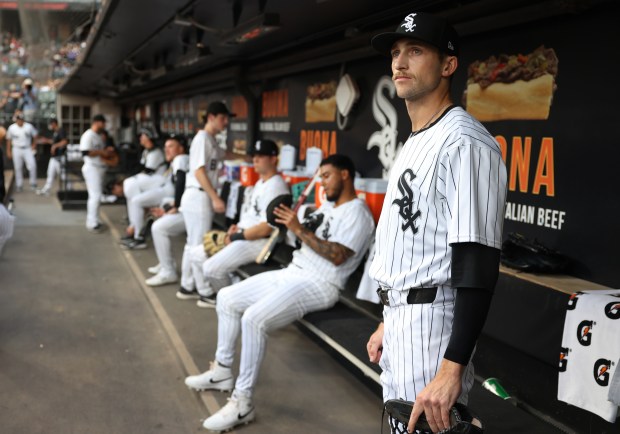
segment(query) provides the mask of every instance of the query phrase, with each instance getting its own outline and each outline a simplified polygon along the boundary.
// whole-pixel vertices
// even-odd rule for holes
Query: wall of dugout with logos
[[[463,38],[459,66],[452,85],[453,99],[477,117],[497,139],[501,146],[508,173],[508,192],[504,233],[520,233],[566,255],[571,261],[566,274],[612,287],[620,287],[620,279],[615,272],[620,236],[616,223],[620,210],[618,163],[620,159],[620,138],[615,132],[617,105],[620,94],[620,84],[614,74],[618,61],[610,55],[620,37],[613,15],[607,10],[595,9],[584,13],[559,17]],[[127,115],[138,125],[154,125],[163,133],[192,135],[201,126],[208,102],[217,99],[225,101],[238,116],[231,120],[229,131],[219,139],[231,150],[244,155],[250,137],[273,139],[280,145],[291,144],[297,149],[298,164],[303,165],[307,148],[319,147],[325,155],[337,152],[350,156],[362,177],[379,178],[386,177],[411,129],[404,102],[397,97],[391,80],[390,59],[377,55],[368,58],[294,75],[248,84],[258,111],[258,119],[252,121],[248,115],[250,101],[232,88],[208,95],[185,95],[127,109]],[[356,88],[359,94],[347,117],[339,114],[335,94]]]

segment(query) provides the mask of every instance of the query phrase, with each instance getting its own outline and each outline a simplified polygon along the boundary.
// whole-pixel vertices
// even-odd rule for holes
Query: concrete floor
[[[16,224],[14,237],[7,243],[0,265],[0,383],[4,398],[0,406],[0,433],[188,433],[201,431],[201,420],[226,403],[227,394],[205,392],[198,394],[187,389],[183,383],[184,376],[206,369],[215,352],[217,319],[214,310],[198,308],[191,302],[177,300],[174,296],[177,286],[171,285],[151,289],[143,284],[147,267],[156,263],[153,249],[131,252],[122,251],[116,242],[125,212],[123,205],[107,205],[101,208],[110,228],[97,236],[84,229],[85,211],[63,211],[54,197],[47,198],[24,192],[15,195]],[[293,325],[271,335],[256,391],[257,421],[237,430],[245,434],[280,433],[380,433],[381,400]],[[182,239],[174,246],[179,262]]]

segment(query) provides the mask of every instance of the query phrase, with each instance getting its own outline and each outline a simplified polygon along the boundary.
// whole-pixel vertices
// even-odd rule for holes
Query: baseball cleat
[[[120,245],[122,249],[127,250],[137,250],[146,249],[147,247],[146,241],[143,239],[133,239]]]
[[[178,281],[178,277],[175,275],[167,275],[157,274],[148,279],[146,279],[145,283],[150,286],[160,286],[172,283],[176,283]]]
[[[223,366],[216,362],[211,362],[209,370],[201,374],[186,377],[185,384],[190,388],[197,391],[212,390],[227,392],[233,389],[234,385],[234,381],[231,369]]]
[[[181,300],[194,300],[199,299],[200,295],[198,293],[195,289],[189,290],[188,290],[181,286],[177,292],[176,293],[176,297]]]
[[[201,295],[197,301],[197,306],[201,308],[215,308],[216,306],[216,297],[217,295],[218,294],[214,293],[207,296],[203,296]]]
[[[250,399],[240,397],[236,398],[232,396],[224,407],[204,421],[203,426],[206,429],[216,432],[224,432],[229,431],[236,426],[251,423],[255,418],[255,409]]]
[[[40,196],[44,196],[49,197],[50,195],[50,191],[49,189],[41,188],[43,189],[38,189],[36,190],[36,194]]]
[[[150,267],[146,270],[151,274],[156,275],[160,272],[161,268],[161,264],[157,264],[157,265]]]
[[[100,233],[104,231],[105,229],[105,227],[101,224],[97,224],[97,225],[91,228],[87,228],[88,231],[92,233]]]

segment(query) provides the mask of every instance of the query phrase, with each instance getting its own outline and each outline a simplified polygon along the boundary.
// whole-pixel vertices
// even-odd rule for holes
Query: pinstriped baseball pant
[[[396,291],[397,298],[390,296],[390,306],[385,306],[383,314],[384,324],[383,350],[379,364],[382,369],[381,379],[384,402],[390,399],[401,399],[412,401],[436,375],[444,355],[451,334],[454,315],[454,301],[457,290],[441,286],[433,303],[407,305],[405,292]],[[458,401],[467,405],[467,395],[473,384],[474,378],[473,366],[471,360],[462,377],[462,391]]]
[[[151,229],[151,233],[155,250],[161,267],[160,274],[164,276],[176,276],[176,265],[172,255],[171,241],[170,238],[174,236],[181,236],[185,231],[185,223],[183,217],[179,212],[175,214],[167,214],[156,220],[153,224]]]
[[[238,240],[231,243],[211,257],[207,258],[202,244],[190,248],[190,265],[196,289],[200,295],[206,296],[222,288],[231,284],[229,274],[242,265],[254,262],[256,258],[266,243],[268,239],[262,239],[258,240]]]
[[[193,246],[202,245],[204,235],[212,226],[214,212],[211,200],[208,198],[206,193],[196,188],[186,188],[181,200],[180,209],[184,219],[187,237],[183,252],[182,265],[181,285],[188,290],[194,289],[195,284],[190,264],[190,251]]]
[[[317,272],[303,270],[292,264],[285,269],[258,274],[236,284],[222,289],[217,295],[218,337],[216,359],[219,363],[228,366],[233,364],[237,338],[240,332],[242,336],[239,375],[236,381],[235,392],[247,396],[251,396],[264,355],[268,332],[285,326],[302,317],[307,313],[332,307],[337,302],[339,292],[336,286],[317,279]]]

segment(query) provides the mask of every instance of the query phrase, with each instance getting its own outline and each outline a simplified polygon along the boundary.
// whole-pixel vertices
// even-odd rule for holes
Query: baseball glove
[[[449,434],[482,434],[484,430],[482,421],[476,415],[472,414],[468,407],[457,402],[450,410],[450,428],[439,433]],[[389,414],[389,424],[393,433],[398,434],[407,434],[407,428],[413,407],[414,402],[397,399],[387,400],[384,406],[384,413]],[[432,434],[432,431],[424,414],[422,412],[415,426],[415,433],[420,434]]]
[[[502,245],[501,258],[501,263],[508,267],[523,271],[537,273],[561,273],[565,271],[569,265],[569,261],[567,257],[543,245],[536,240],[529,239],[518,233],[510,233]]]
[[[219,230],[212,230],[205,233],[203,237],[203,242],[204,250],[207,256],[210,257],[217,253],[225,247],[226,232]]]

